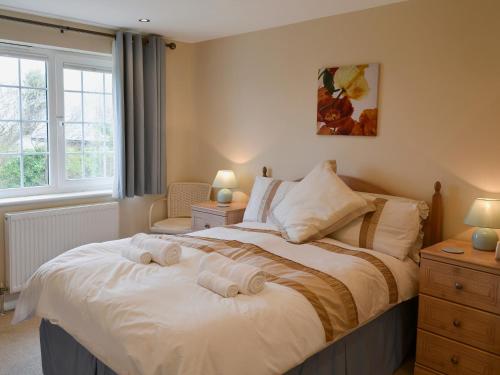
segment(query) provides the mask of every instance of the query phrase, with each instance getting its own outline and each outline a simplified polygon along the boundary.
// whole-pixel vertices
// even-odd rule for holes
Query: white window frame
[[[65,163],[64,114],[64,67],[69,66],[86,70],[95,70],[112,72],[112,60],[111,55],[93,54],[86,52],[72,52],[55,49],[26,46],[14,46],[0,44],[0,54],[20,58],[37,59],[46,60],[47,84],[47,105],[49,172],[49,184],[45,186],[0,189],[0,199],[50,194],[85,192],[111,189],[113,184],[113,178],[102,177],[73,180],[66,179]]]

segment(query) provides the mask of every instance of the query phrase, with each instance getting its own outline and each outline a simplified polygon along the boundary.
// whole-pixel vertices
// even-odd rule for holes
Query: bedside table
[[[227,207],[218,207],[216,201],[208,201],[192,205],[192,227],[193,231],[201,230],[219,226],[229,225],[239,223],[242,221],[245,209],[247,204],[239,202],[233,202]]]
[[[495,260],[494,253],[475,250],[469,242],[448,240],[421,250],[419,305],[415,375],[442,374],[500,374],[500,261]],[[465,254],[451,254],[441,251],[445,247],[459,247],[464,249]]]

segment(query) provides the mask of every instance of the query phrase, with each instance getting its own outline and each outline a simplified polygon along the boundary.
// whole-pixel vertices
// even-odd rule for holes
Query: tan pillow
[[[360,217],[343,227],[328,236],[340,241],[355,246],[375,250],[395,257],[402,260],[408,256],[418,262],[419,258],[419,242],[421,248],[422,228],[422,222],[428,215],[429,209],[425,202],[387,195],[360,193],[365,199],[374,203],[376,210]]]
[[[316,166],[309,174],[290,191],[272,211],[270,218],[273,223],[278,226],[284,238],[291,242],[298,243],[319,239],[345,225],[356,218],[375,208],[357,193],[351,190],[336,174],[336,161],[325,161]]]

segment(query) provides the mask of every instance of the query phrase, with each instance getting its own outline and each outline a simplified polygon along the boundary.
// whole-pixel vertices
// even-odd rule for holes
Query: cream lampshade
[[[220,206],[227,206],[232,200],[232,193],[231,189],[238,187],[238,185],[235,174],[232,170],[219,170],[213,182],[212,186],[215,188],[220,188],[220,189],[217,195],[217,200]]]
[[[473,203],[464,221],[465,224],[472,226],[478,227],[473,234],[472,239],[474,248],[481,250],[491,251],[495,249],[498,239],[497,232],[491,228],[500,229],[500,199],[477,198]]]

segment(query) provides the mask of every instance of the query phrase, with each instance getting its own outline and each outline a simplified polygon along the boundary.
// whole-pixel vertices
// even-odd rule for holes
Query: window
[[[40,194],[108,189],[112,186],[113,168],[113,118],[111,57],[25,47],[0,46],[0,198]]]
[[[47,102],[47,84],[46,61],[4,56],[0,56],[0,189],[41,186],[48,185],[49,181],[48,175],[49,169],[48,163],[49,153],[47,138],[48,130],[47,115],[48,111]]]
[[[65,170],[66,178],[73,180],[78,179],[112,177],[113,173],[113,123],[112,88],[111,73],[99,71],[92,71],[70,68],[64,68],[64,102],[65,114],[64,123],[65,145]]]

